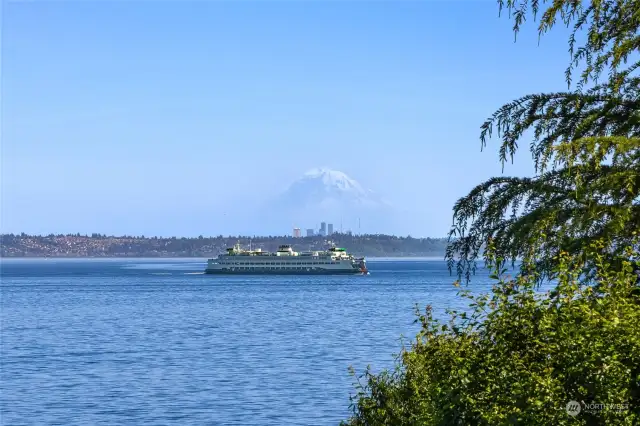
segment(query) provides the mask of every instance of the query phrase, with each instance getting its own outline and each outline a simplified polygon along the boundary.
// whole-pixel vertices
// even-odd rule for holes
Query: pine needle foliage
[[[480,184],[455,204],[446,258],[450,269],[468,281],[476,269],[476,260],[483,257],[487,260],[485,248],[490,240],[500,258],[532,260],[540,280],[554,278],[552,272],[561,251],[573,256],[584,257],[586,247],[597,240],[607,242],[602,249],[614,265],[621,262],[621,248],[629,245],[633,231],[640,229],[640,51],[640,0],[594,0],[589,2],[578,0],[498,0],[500,11],[507,10],[514,23],[514,34],[518,33],[527,16],[539,19],[538,30],[540,37],[560,22],[573,30],[569,38],[570,63],[565,74],[569,89],[576,70],[581,69],[575,89],[566,92],[531,94],[504,105],[488,118],[481,127],[481,148],[493,135],[500,139],[499,158],[503,165],[513,157],[526,133],[533,135],[529,146],[535,166],[535,176],[530,178],[512,177],[496,177]],[[586,263],[585,278],[593,277],[593,263]]]

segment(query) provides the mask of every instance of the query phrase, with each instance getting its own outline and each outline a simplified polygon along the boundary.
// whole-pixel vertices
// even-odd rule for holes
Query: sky
[[[242,225],[221,217],[239,210],[250,212],[314,167],[329,167],[343,172],[380,194],[401,212],[403,227],[391,231],[404,235],[442,237],[450,230],[454,202],[483,180],[502,174],[496,139],[480,152],[480,124],[502,105],[524,94],[566,90],[563,72],[569,61],[566,30],[560,29],[539,39],[533,23],[526,25],[515,43],[510,19],[499,16],[496,1],[209,1],[6,1],[2,3],[1,136],[1,184],[0,231],[43,234],[67,232],[148,235],[210,235],[243,233]],[[534,173],[527,140],[522,141],[523,150],[503,172],[508,175],[530,175]]]

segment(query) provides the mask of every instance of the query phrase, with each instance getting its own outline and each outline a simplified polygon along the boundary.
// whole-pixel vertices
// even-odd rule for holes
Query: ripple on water
[[[118,260],[47,263],[43,261],[3,263],[1,312],[2,328],[0,398],[2,424],[179,424],[335,425],[348,416],[349,395],[354,390],[347,369],[350,364],[360,371],[369,363],[377,370],[392,365],[392,355],[400,349],[400,334],[412,337],[415,333],[413,305],[432,303],[438,313],[459,304],[445,264],[439,261],[370,262],[371,275],[348,277],[218,277],[202,275],[203,261],[148,262]],[[486,278],[481,278],[477,289],[488,290]]]

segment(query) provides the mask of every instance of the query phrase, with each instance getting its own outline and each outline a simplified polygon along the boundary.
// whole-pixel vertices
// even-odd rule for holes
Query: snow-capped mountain
[[[317,168],[308,171],[301,177],[290,184],[288,188],[271,202],[267,208],[270,213],[282,219],[282,226],[291,227],[292,224],[303,228],[316,228],[320,222],[333,223],[336,231],[340,230],[340,223],[345,230],[350,229],[357,233],[358,222],[362,228],[361,232],[372,233],[390,231],[389,226],[392,213],[392,207],[373,191],[365,187],[343,172],[326,168]]]
[[[298,208],[310,205],[315,207],[326,204],[343,203],[373,206],[387,204],[370,189],[366,189],[358,182],[342,172],[325,168],[318,168],[307,171],[300,179],[293,182],[285,192],[279,198],[294,207]]]

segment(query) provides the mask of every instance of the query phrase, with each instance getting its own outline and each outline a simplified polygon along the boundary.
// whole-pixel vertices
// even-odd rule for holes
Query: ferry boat
[[[207,266],[205,270],[205,274],[242,274],[307,275],[358,274],[368,274],[365,258],[348,254],[344,248],[333,247],[323,251],[295,252],[290,245],[280,245],[276,252],[267,252],[260,249],[254,250],[244,250],[237,244],[214,259],[208,259]]]

